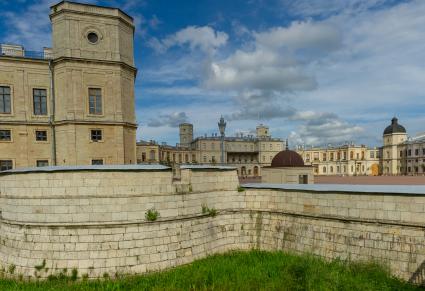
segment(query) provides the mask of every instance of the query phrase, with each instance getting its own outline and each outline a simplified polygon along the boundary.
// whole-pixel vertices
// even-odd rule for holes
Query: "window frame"
[[[0,162],[0,172],[4,171],[11,170],[14,168],[14,161],[11,159],[1,159]],[[1,164],[4,162],[9,162],[11,163],[11,167],[7,169],[2,169],[3,165]]]
[[[49,141],[48,135],[49,135],[47,130],[43,129],[35,129],[34,131],[35,141],[38,143],[48,143]],[[41,140],[37,139],[38,137],[37,133],[39,132],[45,132],[46,134],[46,138],[45,140]]]
[[[0,115],[4,115],[7,116],[13,115],[13,90],[12,86],[5,84],[0,84],[0,88],[4,90],[6,88],[10,89],[9,90],[9,112],[2,112],[0,107]],[[4,96],[8,95],[5,93],[0,93],[0,99],[2,103],[3,101],[3,108],[5,103],[4,100]]]
[[[0,129],[0,133],[3,131],[9,131],[9,138],[8,140],[4,140],[0,138],[0,142],[5,143],[9,143],[13,142],[13,134],[12,129],[5,128],[1,128],[3,129]],[[0,135],[1,137],[1,134]]]
[[[40,117],[44,117],[48,116],[49,113],[48,90],[47,88],[39,87],[35,87],[33,88],[32,89],[32,112],[33,116]],[[38,114],[36,111],[36,97],[35,92],[38,90],[39,91],[45,91],[45,96],[39,95],[37,97],[40,97],[39,108],[41,113]],[[42,97],[45,97],[45,114],[43,114],[42,109],[43,109],[42,104],[43,104],[42,99]]]
[[[93,116],[103,116],[104,114],[104,100],[102,92],[105,91],[102,89],[104,88],[92,86],[94,87],[88,87],[88,96],[87,103],[88,115]],[[95,97],[94,102],[93,112],[91,112],[91,97],[93,96]],[[100,95],[90,95],[92,90],[98,90],[100,91]],[[97,97],[99,97],[100,96],[100,112],[101,113],[97,112],[97,104],[98,102]]]
[[[39,159],[41,160],[36,160],[36,166],[37,168],[42,167],[48,167],[50,164],[48,159]],[[41,166],[38,164],[42,162],[46,162],[47,164],[48,165]]]
[[[91,129],[90,128],[89,136],[90,140],[92,143],[96,143],[103,142],[104,140],[104,138],[103,129],[95,128]],[[102,138],[98,139],[93,139],[93,132],[96,131],[100,131],[100,137]]]
[[[104,158],[92,158],[91,161],[91,165],[105,165],[105,161]],[[97,164],[93,162],[97,161],[99,161],[97,162],[101,161],[101,163]]]

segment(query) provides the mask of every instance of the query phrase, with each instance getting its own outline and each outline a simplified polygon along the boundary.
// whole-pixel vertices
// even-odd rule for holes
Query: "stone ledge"
[[[420,196],[425,195],[425,186],[401,185],[362,185],[340,184],[278,184],[256,183],[250,183],[240,185],[244,188],[271,190],[288,190],[296,192],[316,192],[333,194],[337,193],[340,194],[353,194],[353,193],[361,195],[383,195],[381,194],[390,195],[413,196]]]
[[[135,172],[158,171],[171,171],[172,168],[158,164],[153,164],[151,165],[100,165],[78,166],[55,166],[43,167],[25,168],[21,168],[5,171],[0,172],[0,176],[5,175],[17,174],[36,173],[45,173],[68,172],[96,171],[103,172]]]

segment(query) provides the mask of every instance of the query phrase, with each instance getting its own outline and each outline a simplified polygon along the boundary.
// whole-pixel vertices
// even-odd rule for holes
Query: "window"
[[[13,164],[12,160],[0,160],[0,171],[12,170],[11,169],[13,168]]]
[[[155,160],[155,158],[156,154],[154,150],[151,150],[149,153],[149,158],[151,161]]]
[[[419,149],[415,149],[415,156],[418,156],[419,154]]]
[[[6,114],[10,114],[11,112],[11,100],[10,87],[0,86],[0,113]]]
[[[410,156],[412,155],[412,153],[411,149],[409,149],[407,155]]]
[[[11,141],[11,130],[0,130],[0,141]]]
[[[308,184],[308,175],[299,175],[299,184]]]
[[[33,101],[34,111],[34,115],[47,115],[47,93],[46,89],[33,89]]]
[[[98,42],[98,35],[96,33],[92,32],[91,32],[87,35],[87,39],[88,39],[90,43],[94,44]]]
[[[102,100],[101,89],[95,88],[89,88],[89,114],[101,115],[102,113]]]
[[[322,157],[323,161],[325,161],[327,160],[327,156],[326,153],[323,153],[323,159]]]
[[[425,148],[422,149],[422,154],[425,155]]]
[[[370,157],[371,159],[375,158],[375,152],[373,151],[370,152]],[[400,151],[400,153],[401,153],[401,152]]]
[[[48,160],[37,160],[36,165],[38,167],[45,167],[49,166],[49,164]]]
[[[97,142],[102,141],[102,130],[91,130],[91,139],[93,142]]]
[[[92,159],[92,165],[103,165],[103,159]]]
[[[400,157],[403,157],[403,151],[400,151]]]
[[[36,141],[47,141],[47,131],[36,131],[35,133],[36,137]]]

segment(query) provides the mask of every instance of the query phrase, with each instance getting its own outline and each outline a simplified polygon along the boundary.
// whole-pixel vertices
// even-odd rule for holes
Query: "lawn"
[[[216,255],[167,271],[145,275],[123,277],[118,279],[80,280],[74,282],[70,279],[58,279],[36,282],[19,282],[0,278],[0,290],[131,290],[351,290],[424,290],[392,277],[383,267],[370,263],[348,263],[340,261],[327,262],[321,259],[307,255],[302,256],[279,252],[249,251],[251,252],[232,252],[222,255]]]

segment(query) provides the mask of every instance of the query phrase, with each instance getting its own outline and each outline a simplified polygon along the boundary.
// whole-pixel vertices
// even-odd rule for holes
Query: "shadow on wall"
[[[410,283],[418,285],[423,286],[425,287],[425,261],[423,261],[419,266],[416,271],[412,274],[411,278],[408,280],[409,282]]]

